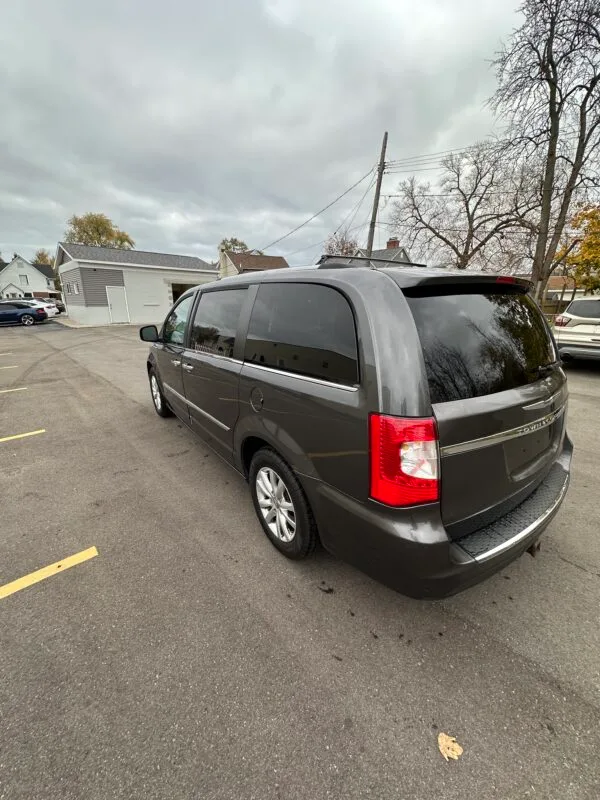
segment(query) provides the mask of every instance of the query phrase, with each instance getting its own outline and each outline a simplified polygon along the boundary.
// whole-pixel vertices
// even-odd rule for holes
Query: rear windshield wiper
[[[535,368],[534,372],[537,376],[542,377],[554,372],[556,368],[560,366],[562,362],[560,361],[555,361],[545,365],[541,365]]]

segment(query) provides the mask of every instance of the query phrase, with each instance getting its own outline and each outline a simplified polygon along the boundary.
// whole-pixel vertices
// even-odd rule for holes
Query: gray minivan
[[[147,363],[152,398],[158,415],[174,413],[247,478],[259,521],[273,545],[289,558],[303,558],[320,542],[327,550],[402,593],[417,597],[443,597],[478,582],[528,550],[534,553],[541,533],[558,510],[568,487],[572,447],[566,432],[567,385],[550,329],[529,292],[529,283],[515,278],[394,265],[384,262],[330,257],[313,267],[252,273],[197,287],[180,298],[160,329],[146,325],[140,332],[141,339],[152,343]]]

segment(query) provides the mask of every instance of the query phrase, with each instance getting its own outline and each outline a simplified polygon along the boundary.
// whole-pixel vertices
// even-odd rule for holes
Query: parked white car
[[[556,317],[554,324],[554,333],[561,357],[600,359],[600,297],[589,296],[572,301],[563,313]]]
[[[45,299],[35,298],[25,298],[25,302],[37,307],[42,307],[46,311],[48,318],[54,317],[60,313],[56,305],[51,301]]]

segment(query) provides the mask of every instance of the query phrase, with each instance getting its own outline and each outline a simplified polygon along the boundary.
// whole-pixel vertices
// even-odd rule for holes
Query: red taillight
[[[496,283],[512,284],[516,284],[517,280],[512,276],[498,276],[496,279]]]
[[[567,326],[569,322],[569,318],[560,315],[555,318],[554,322],[555,326],[562,327]]]
[[[37,308],[36,311],[36,313],[40,314],[44,314],[46,313],[44,309],[42,308]]]
[[[438,501],[439,497],[438,454],[438,445],[436,424],[434,418],[403,418],[373,414],[370,417],[370,495],[373,499],[390,506],[408,506]]]

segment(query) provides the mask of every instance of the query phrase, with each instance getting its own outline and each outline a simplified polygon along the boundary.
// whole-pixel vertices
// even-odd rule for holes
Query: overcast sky
[[[15,250],[29,258],[39,246],[54,250],[70,214],[103,211],[134,238],[139,249],[192,254],[214,261],[218,242],[225,236],[238,236],[257,249],[280,237],[341,193],[375,165],[384,129],[389,131],[389,160],[464,146],[491,133],[493,122],[483,103],[496,84],[488,62],[517,21],[512,0],[160,0],[25,0],[0,3],[0,249],[6,261]],[[312,263],[323,247],[317,244],[345,219],[368,187],[366,181],[315,221],[267,252],[290,256],[290,263]],[[402,175],[386,176],[384,191],[390,193]],[[352,225],[367,223],[366,199]],[[375,242],[384,246],[388,231],[380,226]]]

